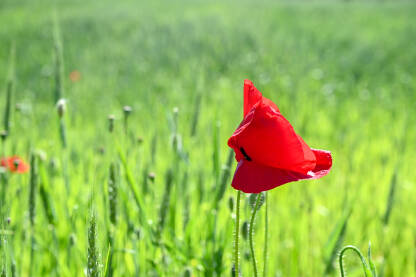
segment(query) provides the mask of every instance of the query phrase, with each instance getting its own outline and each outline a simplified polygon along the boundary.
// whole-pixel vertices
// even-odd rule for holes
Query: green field
[[[337,253],[343,245],[354,244],[364,252],[371,240],[373,258],[380,276],[416,277],[416,183],[416,149],[414,145],[416,138],[416,4],[409,2],[366,2],[184,1],[141,3],[133,1],[23,1],[1,0],[0,6],[0,132],[3,128],[8,77],[14,71],[9,137],[1,144],[1,156],[19,155],[29,163],[33,155],[37,170],[23,174],[1,173],[0,270],[4,276],[86,276],[90,243],[90,262],[97,262],[101,275],[113,271],[113,276],[232,276],[235,206],[231,212],[229,204],[237,193],[230,185],[236,163],[226,167],[229,151],[227,140],[243,118],[243,79],[250,78],[263,94],[278,105],[282,113],[311,147],[331,150],[334,161],[331,173],[323,179],[286,184],[268,192],[269,228],[267,276],[339,276]],[[263,205],[257,214],[254,239],[260,275],[263,269],[264,211]],[[241,270],[243,276],[253,276],[248,241],[240,236]],[[67,109],[61,121],[56,110],[56,76],[63,78],[61,96],[67,100]],[[361,264],[351,251],[345,260],[349,276],[363,276]],[[241,223],[250,219],[249,197],[243,194],[241,205]],[[117,193],[109,193],[110,168],[112,164]],[[133,108],[126,126],[122,107],[127,105]],[[96,236],[88,236],[92,218],[96,219]],[[109,114],[115,115],[114,132],[108,132]],[[69,77],[72,71],[80,72],[80,79],[74,82]],[[67,147],[62,144],[61,129],[66,131]],[[63,73],[59,73],[56,60],[63,62]],[[110,213],[115,213],[116,220],[111,221]],[[15,44],[14,63],[11,53]],[[156,174],[153,182],[149,173]]]

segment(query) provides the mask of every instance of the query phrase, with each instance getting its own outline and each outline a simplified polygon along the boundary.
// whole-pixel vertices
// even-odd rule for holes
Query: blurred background
[[[380,276],[416,276],[415,170],[416,50],[416,4],[412,1],[163,1],[23,1],[1,0],[0,8],[0,114],[9,135],[2,142],[1,157],[18,155],[37,169],[20,175],[2,170],[2,208],[0,269],[7,276],[96,276],[95,272],[117,276],[230,276],[232,271],[235,194],[230,184],[236,163],[230,157],[227,140],[242,119],[243,79],[250,78],[263,95],[275,102],[310,147],[332,150],[334,163],[331,173],[321,180],[291,183],[268,192],[269,224],[267,276],[338,276],[337,252],[343,245],[354,244],[365,253],[371,240],[373,258]],[[264,230],[264,210],[262,206],[256,220],[255,243],[260,272],[263,268]],[[248,241],[242,236],[240,253],[243,276],[252,276]],[[363,276],[359,258],[350,253],[345,260],[350,276]],[[249,219],[251,209],[249,195],[243,195],[241,223]],[[59,98],[65,98],[65,112],[59,116],[56,105]],[[110,120],[115,127],[109,132]]]

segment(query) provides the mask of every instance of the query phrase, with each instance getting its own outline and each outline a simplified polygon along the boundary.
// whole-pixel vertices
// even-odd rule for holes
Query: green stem
[[[268,209],[267,190],[265,193],[265,231],[264,246],[264,250],[263,254],[264,264],[263,277],[266,277],[267,275],[267,264],[268,246]]]
[[[368,266],[363,255],[362,254],[359,249],[354,246],[350,245],[347,246],[346,246],[340,251],[339,258],[339,264],[341,273],[341,277],[345,277],[346,275],[343,264],[343,256],[347,249],[348,250],[352,250],[358,255],[361,260],[363,267],[365,275],[365,277],[368,277]]]
[[[64,149],[67,148],[66,128],[64,119],[62,118],[63,117],[59,118],[59,130],[60,138],[62,146]]]
[[[235,237],[235,241],[234,239],[235,245],[234,261],[235,269],[235,277],[238,276],[239,276],[239,264],[238,266],[239,260],[239,227],[240,207],[240,201],[241,191],[237,189],[236,211],[236,220]]]
[[[256,277],[258,276],[257,271],[257,267],[255,255],[254,251],[253,236],[254,222],[255,216],[259,206],[261,197],[261,193],[258,193],[256,200],[255,206],[252,212],[252,214],[249,227],[249,238],[251,254],[252,258],[254,275],[252,276]]]

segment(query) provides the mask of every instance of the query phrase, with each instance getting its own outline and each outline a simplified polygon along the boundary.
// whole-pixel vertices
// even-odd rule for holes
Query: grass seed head
[[[127,105],[123,107],[123,111],[125,116],[131,115],[129,114],[132,112],[132,108],[131,106],[127,106]]]
[[[251,255],[249,251],[244,251],[243,256],[246,261],[247,259],[247,261],[251,259]]]
[[[249,225],[248,221],[244,221],[241,227],[241,233],[244,240],[247,240],[248,237]]]
[[[234,199],[231,195],[228,200],[228,206],[230,210],[230,212],[233,212],[234,206]]]
[[[69,237],[69,242],[70,246],[74,246],[76,243],[76,235],[73,233],[71,233]]]
[[[44,162],[47,160],[47,155],[45,151],[41,150],[36,150],[35,153],[36,155],[39,160],[39,161]]]
[[[108,128],[110,129],[108,129],[110,133],[112,133],[114,129],[114,125],[115,117],[114,115],[109,115],[108,118],[108,125],[109,123]]]
[[[117,223],[117,215],[118,195],[118,182],[116,166],[114,163],[111,163],[109,170],[108,189],[109,208],[110,218],[111,223],[114,225]]]
[[[66,111],[66,100],[62,98],[58,100],[56,105],[58,114],[61,119],[64,115]]]
[[[8,132],[6,130],[2,130],[1,132],[0,130],[0,137],[3,142],[5,141],[8,135]]]
[[[127,136],[128,132],[128,120],[130,113],[131,115],[132,109],[130,106],[125,106],[123,107],[124,117],[124,131]]]
[[[150,172],[148,175],[148,179],[152,182],[154,182],[156,175],[154,172]]]
[[[139,227],[135,227],[134,230],[134,234],[135,234],[137,239],[140,240],[142,236],[142,233],[140,228]]]
[[[99,267],[99,261],[97,245],[96,246],[97,235],[96,216],[94,212],[93,211],[89,221],[88,236],[88,254],[87,275],[89,277],[96,277],[100,276]]]
[[[35,218],[35,213],[36,197],[38,177],[37,166],[37,160],[36,155],[32,153],[31,155],[30,164],[30,173],[29,194],[29,215],[31,226],[35,225],[34,224]]]
[[[191,277],[192,276],[192,272],[191,268],[187,267],[184,272],[183,275],[183,277]]]

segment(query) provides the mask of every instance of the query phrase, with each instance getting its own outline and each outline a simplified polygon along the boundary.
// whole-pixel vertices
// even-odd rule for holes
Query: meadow
[[[1,157],[18,155],[31,165],[30,171],[20,175],[1,169],[0,273],[4,276],[193,276],[232,276],[236,192],[230,185],[236,162],[226,142],[242,119],[244,79],[250,78],[263,94],[278,105],[282,113],[311,147],[331,150],[334,161],[330,174],[321,180],[290,183],[268,192],[268,243],[267,276],[340,276],[336,256],[343,245],[353,244],[365,252],[371,240],[373,259],[380,276],[416,276],[415,164],[416,116],[416,4],[411,2],[363,2],[185,1],[140,3],[136,1],[23,1],[1,0],[0,8],[0,131],[9,129],[1,142]],[[254,242],[261,277],[263,265],[265,207],[264,203],[256,217]],[[253,276],[248,241],[242,228],[240,247],[241,276]],[[352,252],[345,257],[348,276],[363,276],[362,266]],[[247,226],[251,213],[250,195],[242,194],[240,226]]]

